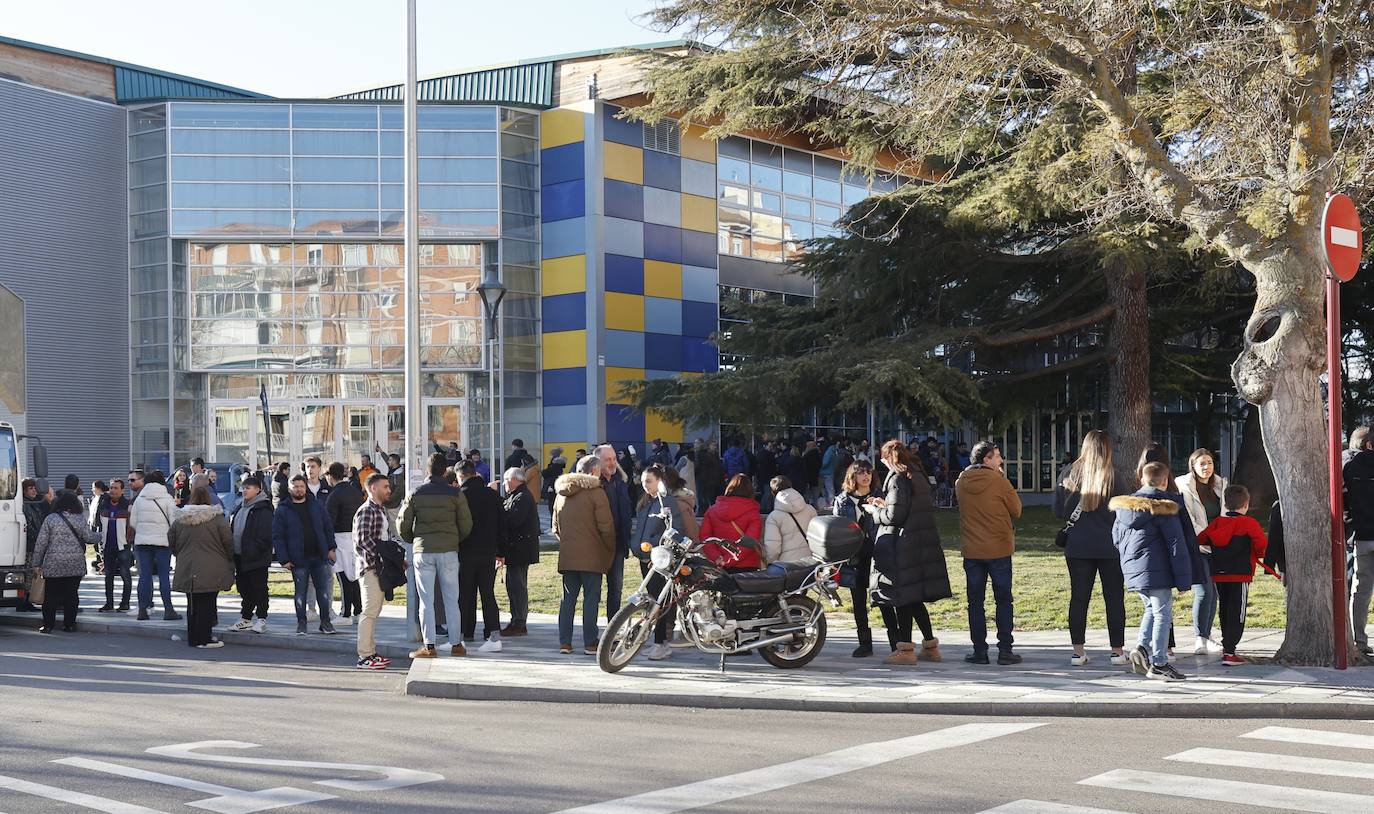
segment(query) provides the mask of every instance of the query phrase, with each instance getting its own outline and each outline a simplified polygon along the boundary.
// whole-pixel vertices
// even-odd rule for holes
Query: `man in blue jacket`
[[[626,477],[619,466],[614,448],[609,445],[600,445],[593,452],[600,459],[602,484],[610,505],[615,532],[616,548],[611,567],[607,574],[606,615],[608,622],[620,608],[623,586],[625,561],[628,556],[634,513]]]
[[[333,531],[324,505],[309,492],[308,481],[304,475],[296,474],[289,483],[289,500],[282,503],[275,510],[272,526],[273,548],[278,561],[291,572],[294,580],[297,635],[307,635],[307,607],[306,598],[310,583],[314,582],[320,615],[319,633],[335,634],[330,616],[333,564],[337,556]]]
[[[1161,462],[1151,462],[1142,469],[1141,489],[1132,495],[1115,497],[1109,503],[1109,509],[1115,513],[1113,540],[1121,559],[1126,588],[1138,592],[1145,604],[1137,648],[1131,654],[1133,669],[1149,678],[1170,681],[1183,680],[1187,677],[1168,663],[1168,638],[1172,620],[1172,594],[1175,589],[1181,593],[1190,590],[1192,583],[1192,561],[1178,502],[1165,490],[1169,482],[1169,468]]]

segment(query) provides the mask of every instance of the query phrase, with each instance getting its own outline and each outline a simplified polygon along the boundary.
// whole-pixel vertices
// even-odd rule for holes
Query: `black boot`
[[[850,654],[855,658],[861,658],[871,656],[873,653],[871,631],[870,629],[858,629],[859,646]]]

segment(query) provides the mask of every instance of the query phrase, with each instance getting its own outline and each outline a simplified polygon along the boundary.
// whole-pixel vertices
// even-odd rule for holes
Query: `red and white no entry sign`
[[[1348,282],[1356,276],[1362,255],[1363,243],[1360,219],[1354,203],[1349,197],[1343,194],[1334,194],[1328,198],[1323,214],[1322,223],[1323,243],[1328,265],[1333,275],[1342,282]]]

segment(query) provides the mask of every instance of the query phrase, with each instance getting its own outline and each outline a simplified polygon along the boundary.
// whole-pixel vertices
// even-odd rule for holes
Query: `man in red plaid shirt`
[[[365,484],[368,498],[353,516],[353,534],[362,600],[362,613],[358,623],[357,638],[358,669],[379,670],[386,669],[391,661],[375,653],[375,626],[385,600],[378,578],[382,563],[378,547],[380,543],[391,539],[389,518],[385,506],[391,495],[392,488],[389,478],[374,471]]]

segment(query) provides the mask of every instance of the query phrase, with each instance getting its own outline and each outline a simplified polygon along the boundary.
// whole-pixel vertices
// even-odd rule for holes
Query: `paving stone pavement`
[[[776,669],[754,654],[729,658],[723,675],[717,659],[690,648],[675,648],[670,660],[650,663],[643,655],[619,674],[604,674],[581,650],[580,613],[574,639],[579,645],[574,655],[559,655],[555,616],[534,614],[527,637],[504,639],[501,653],[425,659],[410,665],[406,693],[441,698],[647,704],[702,707],[1001,715],[1353,718],[1374,719],[1374,668],[1296,669],[1265,663],[1282,640],[1281,630],[1248,630],[1240,652],[1258,660],[1243,667],[1222,668],[1217,654],[1201,657],[1180,653],[1174,663],[1191,678],[1178,684],[1151,681],[1109,664],[1106,631],[1088,632],[1089,664],[1071,668],[1066,631],[1018,632],[1016,648],[1026,661],[1017,666],[970,666],[961,660],[969,648],[966,632],[940,631],[944,661],[902,668],[883,665],[881,654],[856,660],[849,655],[856,645],[855,633],[837,616],[822,654],[808,666],[793,670]],[[217,632],[230,648],[248,646],[335,652],[350,661],[356,649],[356,629],[339,625],[337,636],[321,635],[313,623],[307,636],[296,636],[292,600],[272,598],[267,634],[230,633],[223,629],[238,618],[238,596],[221,594]],[[92,576],[83,581],[80,632],[186,638],[185,621],[137,621],[132,614],[100,614],[95,609],[104,603],[103,578]],[[403,606],[385,606],[377,628],[378,652],[402,660],[415,645],[408,640]],[[6,610],[0,613],[0,624],[38,626],[39,616]],[[184,614],[184,595],[174,593],[174,605]]]

